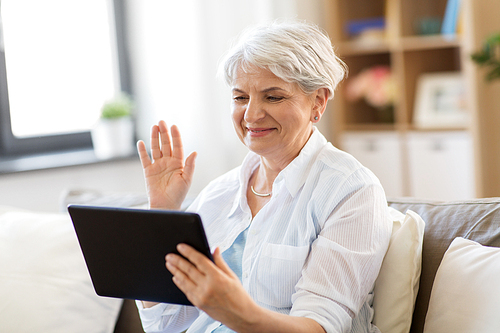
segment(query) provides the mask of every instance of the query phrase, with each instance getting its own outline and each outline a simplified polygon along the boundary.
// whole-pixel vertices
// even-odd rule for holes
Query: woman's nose
[[[253,123],[265,117],[265,112],[263,108],[262,104],[255,100],[250,98],[247,105],[244,116],[244,120],[248,123]]]

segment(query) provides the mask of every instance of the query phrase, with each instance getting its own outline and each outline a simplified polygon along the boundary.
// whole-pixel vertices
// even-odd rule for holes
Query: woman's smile
[[[257,138],[266,136],[270,134],[277,129],[275,128],[249,128],[247,127],[248,134],[253,138]]]

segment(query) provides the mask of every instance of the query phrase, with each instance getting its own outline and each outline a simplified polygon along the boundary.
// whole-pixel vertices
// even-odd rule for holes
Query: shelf
[[[351,41],[342,42],[338,46],[338,50],[340,54],[344,56],[355,55],[361,55],[383,53],[390,53],[391,49],[390,45],[385,41],[377,41],[369,42],[353,40]]]
[[[391,41],[383,40],[366,42],[361,40],[355,40],[342,42],[337,45],[339,53],[344,56],[366,55],[388,53],[393,52],[426,50],[452,48],[457,48],[461,46],[461,41],[460,36],[454,35],[430,35],[426,36],[414,36],[404,37]]]
[[[340,58],[346,63],[349,69],[348,80],[368,68],[381,65],[389,66],[395,78],[398,90],[394,108],[395,123],[379,123],[373,108],[363,101],[349,102],[344,95],[346,84],[342,84],[334,100],[335,108],[335,116],[331,123],[333,144],[342,147],[343,134],[350,131],[365,132],[387,132],[405,137],[413,133],[432,136],[440,132],[447,134],[453,131],[471,134],[474,145],[475,167],[475,178],[477,182],[477,196],[500,196],[500,155],[495,152],[500,151],[499,116],[500,95],[498,82],[488,83],[483,80],[484,71],[470,61],[470,53],[481,46],[485,38],[496,31],[500,31],[500,21],[497,16],[500,11],[500,0],[462,0],[460,26],[461,35],[417,35],[419,31],[441,31],[434,26],[424,26],[423,23],[433,23],[444,18],[449,0],[375,0],[371,1],[357,0],[325,0],[327,16],[327,29]],[[470,122],[463,127],[418,128],[413,122],[418,82],[422,74],[430,73],[462,71],[467,83],[467,104],[471,118]],[[367,33],[358,38],[347,33],[345,27],[348,23],[382,16],[386,17],[388,35]],[[402,147],[404,177],[409,176],[408,152]],[[404,195],[412,195],[412,188],[405,178]]]
[[[401,38],[400,46],[402,51],[422,50],[441,49],[446,48],[461,47],[461,41],[460,36],[454,35],[431,35],[429,36],[415,36],[405,37]]]
[[[413,125],[405,124],[399,124],[367,123],[351,124],[345,124],[343,130],[346,131],[400,131],[405,132],[409,131],[416,132],[443,132],[462,131],[466,131],[469,129],[466,127],[446,127],[424,128],[420,128]]]
[[[408,130],[410,130],[414,132],[446,132],[463,131],[467,131],[468,129],[469,128],[463,127],[446,127],[426,128],[421,128],[413,126],[410,126]]]
[[[344,126],[344,130],[347,131],[392,131],[396,130],[396,125],[392,123],[393,124],[372,123],[363,123],[365,124],[359,123],[361,124],[347,124]]]

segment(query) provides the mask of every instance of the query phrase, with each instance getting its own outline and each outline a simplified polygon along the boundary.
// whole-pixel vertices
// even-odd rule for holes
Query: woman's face
[[[248,72],[238,69],[232,88],[232,117],[234,126],[240,140],[252,151],[267,159],[286,164],[290,163],[299,153],[307,141],[312,132],[312,120],[316,116],[320,116],[315,105],[314,94],[310,95],[305,94],[296,83],[289,83],[282,80],[266,69],[256,68]]]

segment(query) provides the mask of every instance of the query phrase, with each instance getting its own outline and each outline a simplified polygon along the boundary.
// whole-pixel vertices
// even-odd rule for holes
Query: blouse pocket
[[[257,293],[257,300],[265,304],[279,308],[286,308],[292,306],[291,297],[295,290],[295,286],[300,278],[302,269],[309,252],[309,245],[296,247],[295,246],[276,244],[266,244],[263,248],[258,266],[257,278],[258,282]]]

